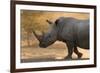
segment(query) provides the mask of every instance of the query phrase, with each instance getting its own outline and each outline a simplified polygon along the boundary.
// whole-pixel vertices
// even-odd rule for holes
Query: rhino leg
[[[78,56],[79,60],[81,58],[83,54],[78,51],[77,46],[74,46],[74,51]]]
[[[73,42],[68,41],[66,44],[68,48],[68,57],[67,55],[66,59],[72,59],[72,55],[73,51],[74,47],[73,49],[74,45]]]

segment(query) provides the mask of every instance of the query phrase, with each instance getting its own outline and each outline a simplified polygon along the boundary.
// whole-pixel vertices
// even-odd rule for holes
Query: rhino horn
[[[34,34],[39,41],[43,40],[42,39],[42,36],[37,34],[34,30],[33,32]]]
[[[49,20],[45,20],[50,24],[53,24],[53,22]]]

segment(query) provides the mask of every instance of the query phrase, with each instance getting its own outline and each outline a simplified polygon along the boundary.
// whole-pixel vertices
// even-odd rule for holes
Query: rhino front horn
[[[36,38],[40,41],[42,40],[42,36],[37,34],[34,30],[33,32]]]

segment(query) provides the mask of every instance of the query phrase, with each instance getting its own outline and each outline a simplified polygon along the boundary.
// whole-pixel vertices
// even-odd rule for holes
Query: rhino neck
[[[61,34],[63,32],[64,24],[57,24],[57,40],[62,41],[64,41],[65,43],[65,41]]]
[[[62,34],[62,31],[58,31],[57,36],[57,40],[60,41],[66,42],[66,40],[62,37],[61,32]]]

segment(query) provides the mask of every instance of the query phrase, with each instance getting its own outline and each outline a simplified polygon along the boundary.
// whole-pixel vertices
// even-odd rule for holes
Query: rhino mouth
[[[44,48],[49,47],[43,44],[39,44],[39,47]]]

